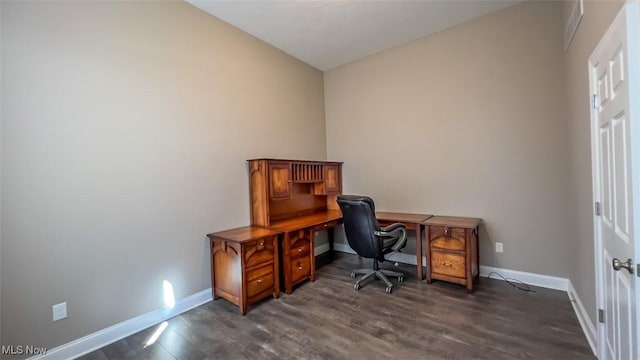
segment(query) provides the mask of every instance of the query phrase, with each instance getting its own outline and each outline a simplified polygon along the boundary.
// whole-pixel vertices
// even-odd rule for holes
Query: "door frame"
[[[634,65],[630,64],[628,74],[629,98],[629,111],[635,118],[629,122],[630,140],[630,165],[632,182],[631,187],[633,215],[632,221],[634,248],[633,260],[635,265],[640,263],[640,0],[627,0],[615,19],[623,16],[627,18],[627,30],[628,58],[636,60]],[[600,46],[600,42],[610,36],[611,32],[609,28],[605,33],[588,59],[591,145],[592,185],[592,204],[600,200],[601,185],[600,176],[600,161],[597,151],[599,142],[596,112],[593,106],[593,97],[594,91],[592,74],[593,56]],[[604,309],[606,299],[604,285],[604,267],[612,265],[603,263],[602,256],[603,246],[599,218],[594,209],[593,216],[595,276],[596,284],[596,315],[598,314],[598,309]],[[640,282],[636,271],[632,277],[635,281],[636,335],[636,344],[640,344]],[[604,323],[599,322],[596,316],[596,353],[599,359],[604,359],[605,342]],[[640,352],[640,345],[636,350]]]

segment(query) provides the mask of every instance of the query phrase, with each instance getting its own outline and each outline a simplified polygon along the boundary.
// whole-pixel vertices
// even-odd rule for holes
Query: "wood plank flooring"
[[[417,281],[414,266],[400,265],[399,269],[406,274],[404,283],[394,285],[393,295],[385,294],[383,282],[373,280],[358,291],[354,290],[350,269],[369,267],[370,261],[353,255],[336,253],[331,262],[318,258],[317,281],[301,283],[290,296],[283,292],[280,299],[269,298],[250,307],[247,315],[242,318],[237,307],[221,299],[208,303],[169,320],[167,328],[153,345],[144,348],[145,343],[159,326],[154,326],[82,357],[81,360],[102,359],[368,359],[594,359],[566,293],[547,289],[532,287],[535,292],[520,291],[499,280],[481,278],[475,294],[467,294],[464,287],[442,282],[427,283]],[[384,268],[393,267],[388,262]]]

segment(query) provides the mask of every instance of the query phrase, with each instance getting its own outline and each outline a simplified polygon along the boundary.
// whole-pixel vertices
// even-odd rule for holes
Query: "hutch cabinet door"
[[[270,199],[286,199],[290,198],[292,193],[291,180],[291,168],[290,163],[269,163],[269,175]]]
[[[325,165],[325,194],[339,194],[340,192],[341,177],[340,174],[340,165]]]

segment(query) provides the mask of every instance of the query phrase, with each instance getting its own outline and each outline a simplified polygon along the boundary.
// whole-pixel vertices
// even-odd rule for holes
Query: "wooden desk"
[[[381,212],[376,212],[376,217],[381,226],[387,226],[393,223],[404,223],[407,229],[415,231],[416,235],[416,273],[419,281],[424,279],[422,265],[422,253],[423,229],[424,225],[423,222],[433,216],[428,214],[415,214],[403,213]]]
[[[208,234],[210,241],[211,271],[212,294],[214,300],[222,297],[239,307],[242,315],[246,314],[248,305],[264,298],[272,294],[277,299],[280,295],[278,245],[278,236],[280,232],[264,228],[247,226],[220,232]]]
[[[329,238],[330,248],[332,248],[333,240],[333,228],[341,222],[342,216],[341,211],[337,210],[327,210],[327,211],[301,216],[291,218],[272,223],[269,228],[283,233],[282,244],[282,259],[285,290],[287,294],[291,294],[294,285],[307,279],[314,281],[316,276],[315,263],[315,233],[327,229]]]

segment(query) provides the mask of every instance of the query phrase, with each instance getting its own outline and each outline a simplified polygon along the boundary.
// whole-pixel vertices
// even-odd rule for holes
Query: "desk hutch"
[[[315,232],[327,229],[331,248],[333,243],[333,228],[341,221],[341,213],[336,201],[337,197],[342,191],[341,162],[262,159],[248,160],[251,207],[251,225],[270,228],[282,232],[282,269],[285,291],[291,293],[294,285],[308,279],[315,281]]]

